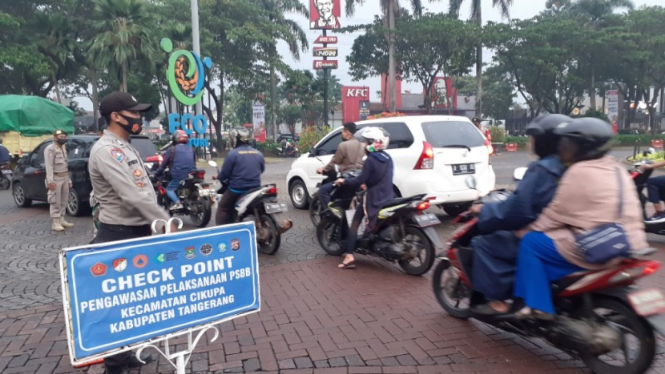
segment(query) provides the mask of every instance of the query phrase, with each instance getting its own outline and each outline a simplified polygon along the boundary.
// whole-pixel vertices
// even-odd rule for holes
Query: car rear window
[[[455,145],[461,145],[469,147],[474,147],[483,146],[485,140],[481,133],[476,129],[474,125],[468,122],[454,121],[440,121],[436,122],[426,122],[422,123],[422,128],[427,142],[436,148],[440,148]]]
[[[131,138],[131,145],[136,148],[140,155],[141,155],[142,160],[150,156],[153,156],[157,154],[157,150],[155,145],[147,138]]]

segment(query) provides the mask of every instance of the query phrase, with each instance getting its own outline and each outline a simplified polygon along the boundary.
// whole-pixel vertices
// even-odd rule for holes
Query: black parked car
[[[69,172],[73,186],[70,190],[67,213],[72,216],[80,216],[90,213],[89,196],[92,189],[88,168],[88,162],[91,150],[95,142],[99,139],[99,135],[85,135],[73,135],[68,137],[66,147],[68,152]],[[30,153],[20,158],[12,179],[12,193],[15,203],[20,207],[29,207],[33,201],[47,201],[47,189],[45,185],[46,173],[44,159],[44,150],[53,140],[47,140],[42,143]],[[149,162],[148,158],[157,155],[157,149],[147,136],[132,136],[131,144],[138,150],[144,162]]]

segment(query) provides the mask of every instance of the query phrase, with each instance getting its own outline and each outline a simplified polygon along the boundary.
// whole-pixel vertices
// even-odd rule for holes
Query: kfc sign
[[[338,42],[338,37],[336,36],[320,36],[315,40],[314,44],[337,44]]]
[[[313,50],[313,55],[316,57],[337,57],[338,53],[338,52],[337,48],[327,47],[314,47]]]
[[[369,88],[347,88],[346,94],[345,97],[354,98],[360,98],[369,99]]]
[[[314,60],[313,64],[313,68],[317,70],[324,69],[337,69],[338,67],[338,61],[336,60]]]

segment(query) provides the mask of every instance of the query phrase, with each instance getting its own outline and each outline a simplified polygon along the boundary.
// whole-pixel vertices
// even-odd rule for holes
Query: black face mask
[[[68,139],[58,139],[56,140],[58,144],[62,145],[66,144],[67,140]]]
[[[118,113],[120,116],[126,120],[128,124],[126,125],[118,123],[124,130],[133,135],[137,135],[141,133],[142,129],[142,126],[143,122],[141,117],[137,118],[129,117]]]

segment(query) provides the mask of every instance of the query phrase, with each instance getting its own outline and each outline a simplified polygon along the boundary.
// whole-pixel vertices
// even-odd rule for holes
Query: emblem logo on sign
[[[134,266],[138,268],[142,268],[146,266],[148,262],[148,260],[147,256],[143,255],[138,255],[134,257],[133,262]]]
[[[219,252],[225,252],[227,249],[227,244],[226,242],[222,242],[218,244],[218,248]]]
[[[186,253],[185,258],[189,259],[193,259],[196,256],[195,251],[196,248],[194,247],[189,247],[185,248],[185,250]]]
[[[200,248],[200,251],[202,255],[207,256],[211,254],[213,250],[212,245],[205,243],[207,244],[203,244]]]
[[[160,254],[156,257],[156,261],[161,262],[159,263],[163,263],[165,260],[165,256],[164,254]]]
[[[115,271],[120,272],[124,271],[126,269],[127,265],[127,259],[125,258],[117,258],[119,259],[115,259],[112,263],[112,265]]]
[[[347,97],[361,97],[363,98],[368,96],[369,90],[368,88],[351,88],[347,90]]]
[[[233,239],[231,242],[231,247],[232,251],[238,251],[240,248],[240,240],[238,239]]]
[[[107,266],[99,262],[94,265],[90,269],[93,276],[96,277],[105,275],[107,270]]]
[[[121,149],[117,148],[114,148],[110,150],[110,152],[112,156],[117,162],[121,162],[123,161],[125,157],[124,153]]]

